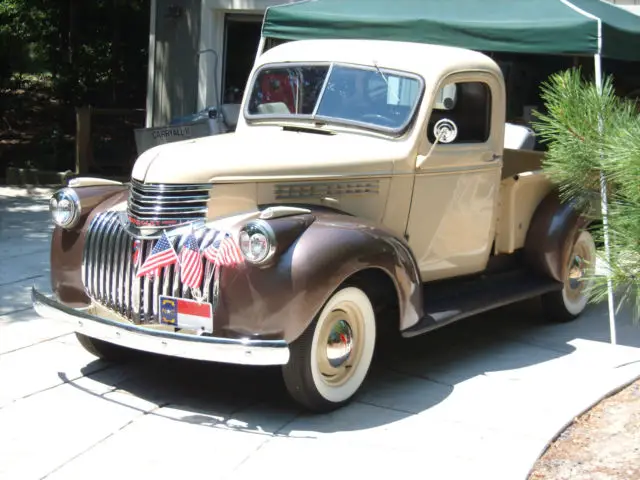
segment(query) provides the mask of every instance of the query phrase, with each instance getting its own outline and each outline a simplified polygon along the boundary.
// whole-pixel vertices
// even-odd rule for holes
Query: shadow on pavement
[[[30,288],[35,283],[48,290],[49,280],[49,253],[51,234],[53,228],[48,211],[48,194],[43,194],[39,188],[33,196],[9,196],[2,193],[11,189],[5,188],[0,189],[0,274],[0,314],[4,322],[11,321],[7,316],[31,307]],[[14,189],[18,192],[24,193],[23,189]]]
[[[324,415],[312,415],[302,411],[289,399],[277,367],[241,367],[192,361],[142,354],[126,367],[136,372],[124,381],[113,381],[108,369],[91,375],[92,379],[156,404],[180,409],[180,415],[171,415],[171,420],[233,429],[260,434],[288,436],[287,424],[293,420],[306,419],[314,431],[323,433],[369,429],[385,425],[432,408],[447,398],[457,384],[486,373],[524,368],[559,358],[576,350],[569,342],[577,338],[608,343],[608,329],[606,304],[591,307],[581,319],[567,324],[549,324],[544,321],[537,301],[528,301],[469,319],[420,337],[389,346],[376,359],[362,390],[353,403],[335,412]],[[640,328],[632,325],[622,313],[618,316],[620,344],[640,347]],[[388,396],[409,401],[410,408],[395,407]],[[283,420],[279,424],[269,421],[274,415]],[[153,415],[164,415],[160,408]]]
[[[37,250],[48,249],[52,228],[48,210],[48,195],[39,195],[35,197],[23,196],[9,197],[11,196],[0,195],[0,241],[6,256],[18,255],[22,253]]]

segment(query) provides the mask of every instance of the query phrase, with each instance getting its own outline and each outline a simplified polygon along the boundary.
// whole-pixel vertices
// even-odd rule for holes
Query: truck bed
[[[502,179],[508,178],[523,172],[538,170],[542,168],[542,162],[546,152],[520,149],[511,149],[505,148],[503,152],[503,158]]]

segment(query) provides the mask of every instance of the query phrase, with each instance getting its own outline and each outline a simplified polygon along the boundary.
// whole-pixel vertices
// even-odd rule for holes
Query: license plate
[[[212,306],[209,302],[198,303],[198,301],[166,296],[159,296],[159,318],[161,324],[186,329],[192,329],[208,333],[213,333],[213,321]]]

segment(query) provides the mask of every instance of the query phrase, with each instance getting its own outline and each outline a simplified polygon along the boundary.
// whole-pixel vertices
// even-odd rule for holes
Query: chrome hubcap
[[[570,261],[567,272],[567,277],[565,283],[565,294],[570,301],[578,302],[584,294],[589,275],[594,267],[593,263],[595,262],[592,251],[585,242],[578,242],[575,246]]]
[[[353,348],[353,332],[348,322],[343,319],[341,319],[334,323],[327,339],[326,352],[328,362],[332,368],[337,368],[345,364],[351,355]]]
[[[585,260],[579,255],[574,255],[571,261],[568,274],[569,286],[572,289],[577,289],[581,287],[581,283],[586,273]]]
[[[358,308],[347,302],[334,309],[324,321],[318,336],[318,343],[316,352],[316,361],[324,383],[330,386],[335,387],[342,385],[350,379],[354,370],[360,359],[362,352],[362,346],[364,323],[362,316]]]

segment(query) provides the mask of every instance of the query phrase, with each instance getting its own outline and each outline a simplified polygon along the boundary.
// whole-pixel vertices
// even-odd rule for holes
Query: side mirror
[[[416,166],[419,170],[424,165],[434,150],[438,143],[442,143],[447,144],[453,142],[457,136],[458,132],[457,125],[452,120],[445,118],[441,119],[434,125],[433,130],[435,140],[429,152],[425,155],[418,155]]]
[[[452,142],[456,139],[458,132],[457,126],[452,120],[445,118],[438,120],[433,128],[433,131],[435,139],[434,146],[438,143],[443,143],[447,144]]]

